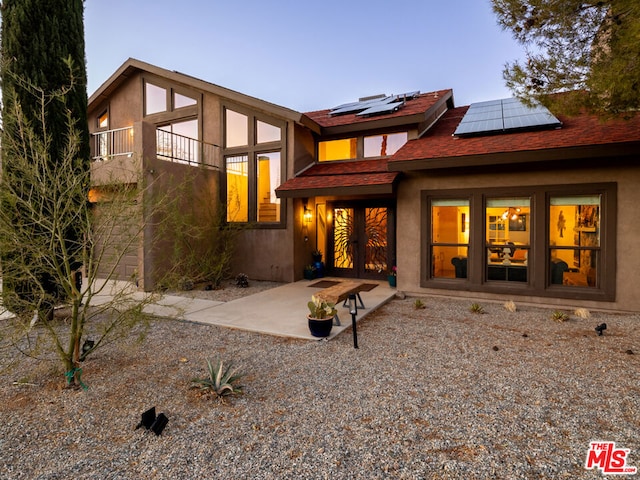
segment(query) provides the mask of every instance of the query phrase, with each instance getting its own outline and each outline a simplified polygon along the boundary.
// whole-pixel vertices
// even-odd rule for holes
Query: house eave
[[[527,151],[498,152],[459,156],[432,158],[397,160],[390,159],[388,163],[388,171],[405,171],[428,170],[451,168],[474,167],[513,164],[534,163],[554,161],[592,159],[600,158],[638,156],[640,152],[640,142],[623,142],[625,143],[566,147]]]

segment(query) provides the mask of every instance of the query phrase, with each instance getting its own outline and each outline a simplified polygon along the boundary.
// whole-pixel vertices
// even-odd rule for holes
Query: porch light
[[[312,219],[312,213],[310,209],[305,205],[304,208],[304,215],[303,213],[304,222],[307,224],[311,223]]]

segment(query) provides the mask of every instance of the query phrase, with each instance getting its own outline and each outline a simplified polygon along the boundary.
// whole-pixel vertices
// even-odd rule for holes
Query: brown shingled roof
[[[433,92],[425,93],[419,95],[415,98],[405,102],[404,106],[397,111],[392,113],[367,117],[358,117],[355,113],[331,116],[330,109],[304,113],[304,114],[324,128],[356,124],[362,124],[385,119],[423,114],[435,105],[438,101],[444,97],[448,98],[452,96],[452,89],[446,89]]]
[[[600,155],[623,155],[640,153],[640,114],[628,119],[619,118],[604,120],[592,115],[585,114],[573,117],[557,116],[563,125],[560,129],[510,133],[463,138],[453,137],[453,133],[467,110],[469,106],[450,109],[422,138],[407,142],[389,161],[389,170],[405,170],[439,168],[451,166],[465,166],[489,163],[510,163],[540,160],[549,160],[594,157]]]
[[[276,189],[277,197],[305,197],[322,195],[367,194],[385,194],[392,193],[394,182],[400,172],[388,172],[386,159],[377,159],[377,160],[330,162],[316,164],[298,176],[288,180]]]

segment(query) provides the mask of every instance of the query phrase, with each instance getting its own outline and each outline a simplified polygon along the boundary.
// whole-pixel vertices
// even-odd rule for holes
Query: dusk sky
[[[92,94],[129,57],[194,76],[203,80],[301,112],[324,109],[375,94],[398,94],[417,90],[425,92],[452,87],[456,106],[512,96],[502,80],[503,64],[524,57],[524,49],[498,26],[489,0],[326,0],[315,2],[287,0],[181,0],[85,0],[85,18],[88,94]]]

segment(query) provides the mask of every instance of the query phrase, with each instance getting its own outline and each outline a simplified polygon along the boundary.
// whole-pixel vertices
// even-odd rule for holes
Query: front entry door
[[[394,245],[394,218],[392,206],[385,204],[335,204],[330,207],[332,221],[328,238],[328,252],[329,270],[332,275],[360,278],[385,278],[395,256]]]

